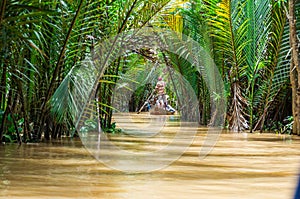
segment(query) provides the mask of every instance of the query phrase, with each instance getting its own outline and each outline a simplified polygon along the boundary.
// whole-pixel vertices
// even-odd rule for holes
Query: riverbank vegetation
[[[260,131],[269,130],[300,135],[300,94],[299,43],[300,33],[300,1],[293,0],[174,0],[59,0],[2,0],[0,4],[0,83],[0,139],[5,142],[35,142],[63,137],[76,135],[75,125],[67,111],[63,110],[59,107],[68,107],[72,100],[63,98],[70,88],[67,84],[58,89],[70,72],[78,67],[87,55],[91,54],[96,44],[125,31],[147,27],[157,27],[175,31],[180,35],[186,35],[209,50],[223,80],[227,103],[224,127],[237,132],[244,131]],[[211,112],[211,94],[203,78],[193,65],[180,56],[170,52],[150,48],[133,51],[113,61],[104,72],[97,86],[98,112],[102,128],[114,133],[115,125],[112,120],[113,107],[112,100],[113,91],[120,76],[130,69],[138,71],[149,63],[155,62],[159,54],[162,64],[175,70],[188,80],[199,100],[200,125],[207,125],[213,116]],[[137,111],[147,97],[153,85],[146,85],[137,90],[130,104],[130,111]],[[50,102],[54,95],[62,101],[53,107]],[[175,92],[171,98],[176,100]]]

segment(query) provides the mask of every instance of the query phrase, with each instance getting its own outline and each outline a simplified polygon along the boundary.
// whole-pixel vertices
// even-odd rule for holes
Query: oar
[[[147,103],[150,99],[154,93],[155,91],[155,89],[154,89],[145,102],[142,106],[137,113],[138,114],[139,114]]]

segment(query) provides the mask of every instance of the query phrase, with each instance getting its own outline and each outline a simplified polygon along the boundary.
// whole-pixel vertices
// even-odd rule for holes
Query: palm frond
[[[270,39],[269,44],[269,57],[270,61],[265,64],[267,64],[265,70],[261,84],[266,86],[259,87],[253,102],[256,107],[257,107],[258,117],[259,118],[255,126],[255,129],[262,129],[267,116],[266,114],[272,109],[277,106],[274,104],[276,96],[282,96],[277,94],[283,89],[286,88],[285,84],[289,81],[290,69],[290,59],[287,58],[289,51],[290,47],[289,42],[289,37],[288,24],[284,10],[277,4],[272,5],[272,23]]]
[[[249,42],[246,38],[248,23],[247,19],[243,19],[243,11],[245,6],[245,2],[224,0],[220,1],[211,1],[207,0],[203,2],[207,3],[208,23],[212,28],[211,31],[211,35],[214,39],[214,47],[216,54],[223,58],[222,62],[224,62],[229,71],[229,80],[232,85],[231,89],[232,99],[232,107],[228,110],[231,110],[229,122],[231,129],[240,131],[248,128],[246,117],[244,110],[248,102],[242,97],[242,93],[240,93],[240,80],[245,73],[244,72],[246,68],[246,59],[244,55],[245,49]]]
[[[255,108],[253,103],[255,96],[255,88],[256,82],[259,78],[261,74],[260,71],[264,69],[260,66],[264,66],[264,64],[260,64],[265,61],[266,54],[267,50],[267,43],[269,39],[270,25],[271,25],[270,21],[271,11],[270,0],[264,0],[260,1],[248,0],[246,3],[245,12],[245,16],[248,21],[247,31],[246,38],[245,38],[248,42],[245,48],[244,52],[244,56],[246,59],[247,66],[245,75],[247,79],[248,84],[245,93],[247,100],[249,105],[247,111],[249,115],[249,121],[250,131],[252,131],[253,125],[253,121]]]

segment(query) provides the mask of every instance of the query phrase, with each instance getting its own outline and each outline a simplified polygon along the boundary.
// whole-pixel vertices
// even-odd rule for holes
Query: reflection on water
[[[163,198],[231,199],[235,198],[244,199],[266,199],[270,198],[275,199],[292,198],[298,173],[300,156],[300,139],[296,136],[288,136],[269,134],[236,134],[229,132],[222,133],[215,147],[205,159],[199,159],[199,152],[206,134],[205,128],[199,128],[193,143],[183,155],[183,156],[166,168],[152,172],[139,174],[128,174],[108,168],[94,159],[81,143],[80,139],[64,139],[58,142],[34,144],[25,144],[20,147],[16,145],[0,145],[0,198],[104,198],[144,198]],[[155,148],[164,144],[163,134],[159,140],[154,137],[143,137],[145,143],[140,145],[134,137],[127,135],[114,135],[110,138],[118,144],[137,150],[146,147]],[[175,123],[168,125],[168,121],[164,132],[168,137],[176,127]]]

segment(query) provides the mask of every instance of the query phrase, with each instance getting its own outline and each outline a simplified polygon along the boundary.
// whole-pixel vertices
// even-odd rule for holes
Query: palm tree
[[[45,1],[42,3],[39,1],[34,2],[22,1],[10,1],[6,0],[1,3],[0,25],[1,33],[0,37],[1,41],[1,52],[0,61],[2,70],[1,73],[1,108],[4,112],[1,123],[0,136],[2,139],[2,133],[6,127],[7,116],[17,114],[16,119],[24,118],[25,121],[23,125],[24,137],[26,141],[26,137],[30,139],[31,134],[29,132],[30,122],[34,117],[30,114],[35,111],[35,107],[31,105],[38,106],[39,98],[38,93],[35,89],[42,74],[40,73],[39,68],[43,66],[47,58],[47,54],[44,50],[44,36],[41,27],[47,20],[49,15],[53,14],[53,10],[50,9],[51,1]],[[14,130],[18,133],[18,128]]]
[[[244,1],[229,1],[205,0],[206,7],[205,12],[212,37],[214,57],[217,64],[219,64],[220,70],[224,79],[230,86],[230,97],[231,104],[229,110],[229,128],[235,131],[245,130],[249,128],[251,133],[253,129],[262,129],[267,116],[271,117],[270,112],[275,107],[278,100],[287,84],[288,76],[288,70],[286,63],[282,57],[288,55],[284,50],[287,46],[284,39],[285,37],[284,31],[285,17],[281,10],[277,8],[279,2],[246,0]]]
[[[98,65],[101,69],[96,72],[94,67],[88,64],[91,70],[87,71],[83,68],[76,70],[76,65],[71,69],[52,98],[52,110],[59,119],[60,120],[66,117],[71,111],[79,123],[80,118],[90,115],[90,105],[94,107],[94,99],[97,98],[98,110],[103,129],[104,128],[111,128],[112,105],[111,107],[112,100],[111,96],[120,72],[125,73],[129,65],[122,64],[122,59],[126,59],[126,56],[118,59],[106,67],[107,63],[110,61],[109,58],[113,53],[117,46],[117,40],[121,38],[122,32],[132,29],[137,29],[145,27],[150,21],[170,0],[161,1],[155,0],[146,2],[138,0],[128,0],[126,1],[115,1],[118,10],[113,10],[117,12],[112,12],[110,20],[115,20],[112,24],[107,23],[106,25],[112,25],[109,27],[105,27],[100,38],[94,36],[95,40],[105,43],[105,39],[109,39],[109,37],[116,35],[111,45],[107,51],[107,55],[99,57]],[[77,100],[72,100],[72,91],[65,93],[62,91],[67,91],[67,87],[71,87],[77,89]],[[77,107],[76,101],[80,101],[79,98],[83,101],[88,101],[82,108]],[[80,82],[76,78],[80,78],[77,74],[85,74],[83,77],[91,79],[80,79]],[[64,99],[67,106],[60,106],[61,101],[60,99]],[[97,46],[91,49],[100,49]],[[96,56],[100,52],[95,52]],[[96,77],[96,79],[91,78],[91,76]],[[86,88],[87,84],[91,88]],[[79,90],[88,92],[79,92]],[[101,77],[98,82],[97,78]],[[73,81],[75,78],[78,82]],[[94,91],[90,90],[95,87]]]
[[[300,32],[296,28],[300,27],[299,20],[288,29],[288,25],[283,7],[288,5],[282,1],[226,0],[192,0],[189,5],[184,1],[164,1],[154,0],[147,1],[139,0],[81,0],[73,1],[3,0],[0,4],[0,45],[1,49],[0,60],[0,119],[0,138],[11,124],[19,137],[23,133],[23,140],[40,140],[44,133],[45,139],[55,138],[70,131],[74,125],[74,117],[87,116],[78,103],[81,96],[82,100],[91,99],[98,99],[98,108],[99,116],[105,127],[111,127],[112,105],[112,95],[118,80],[131,68],[138,73],[144,64],[156,63],[159,56],[153,56],[148,48],[127,53],[113,62],[102,71],[98,71],[97,68],[83,69],[82,65],[92,66],[88,63],[89,57],[97,55],[96,43],[103,43],[113,36],[122,35],[122,32],[141,28],[151,25],[165,28],[169,25],[174,30],[178,32],[177,37],[182,40],[182,32],[201,44],[206,49],[210,49],[227,89],[229,101],[229,128],[238,131],[248,129],[263,129],[264,124],[276,114],[276,108],[280,104],[285,108],[287,103],[283,102],[283,97],[290,91],[287,85],[292,84],[294,93],[298,85],[295,70],[291,70],[291,81],[289,82],[289,69],[297,65],[297,61],[290,62],[286,55],[292,55],[294,61],[297,54],[295,35]],[[204,123],[214,116],[208,111],[211,107],[210,100],[214,94],[210,92],[210,86],[201,75],[201,71],[196,68],[182,56],[164,50],[158,54],[163,57],[162,64],[175,69],[189,81],[200,100],[200,109]],[[294,5],[295,19],[299,19],[299,3],[291,0],[289,5]],[[94,72],[100,75],[99,82],[91,77]],[[290,40],[293,45],[292,54],[289,54]],[[107,65],[109,57],[104,57],[103,64]],[[192,51],[187,50],[181,54],[190,55]],[[87,92],[96,87],[95,93]],[[181,12],[173,7],[182,7]],[[299,129],[295,118],[295,129]],[[141,82],[145,76],[139,75]],[[293,35],[289,41],[289,32]],[[298,98],[295,94],[295,105]],[[10,123],[12,116],[14,122]]]
[[[247,33],[245,39],[247,43],[245,50],[244,55],[246,59],[246,74],[247,88],[245,92],[245,95],[247,99],[248,107],[247,113],[249,114],[249,127],[251,133],[254,123],[254,112],[257,110],[254,101],[258,97],[257,88],[257,84],[260,79],[263,73],[266,60],[267,46],[268,43],[271,24],[270,22],[271,10],[270,6],[271,2],[267,0],[256,1],[252,0],[247,0],[245,7],[245,18],[244,20],[248,22],[247,29]]]
[[[254,101],[254,104],[256,107],[258,119],[254,128],[254,130],[263,130],[263,127],[268,117],[273,120],[284,119],[280,118],[276,119],[276,110],[279,111],[278,107],[281,107],[282,102],[285,102],[284,97],[288,94],[289,90],[287,86],[289,82],[290,61],[286,57],[289,52],[289,41],[288,37],[289,33],[287,23],[286,15],[282,6],[277,2],[273,2],[272,6],[271,23],[271,30],[268,43],[268,47],[267,60],[265,64],[264,70],[259,82],[260,87],[258,87],[256,97]]]
[[[216,0],[205,0],[208,24],[210,27],[210,33],[213,38],[214,56],[220,58],[221,60],[215,62],[220,63],[224,63],[224,80],[228,82],[230,86],[230,93],[231,105],[229,111],[229,127],[234,131],[241,131],[249,128],[247,119],[245,109],[248,102],[243,95],[241,90],[242,84],[242,80],[244,77],[245,71],[247,67],[246,59],[244,53],[249,42],[249,40],[245,39],[247,36],[248,25],[249,25],[247,20],[243,20],[244,16],[243,16],[245,5],[239,1],[224,0],[220,2]]]

